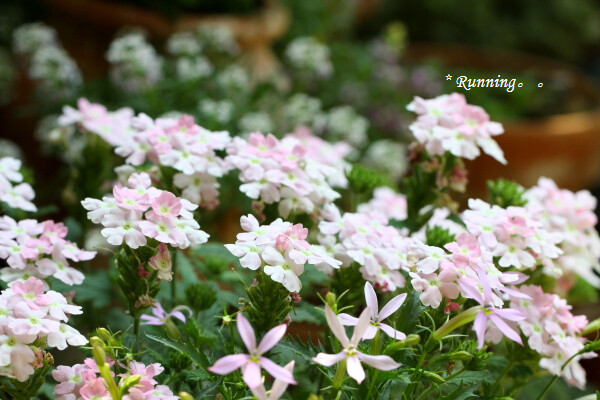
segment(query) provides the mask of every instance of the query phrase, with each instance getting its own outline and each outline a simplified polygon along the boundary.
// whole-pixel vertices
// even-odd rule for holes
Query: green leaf
[[[181,353],[186,354],[190,357],[196,366],[203,369],[208,366],[208,361],[205,355],[199,352],[194,348],[187,344],[182,342],[167,338],[160,337],[148,334],[145,335],[150,339],[160,343]]]
[[[222,383],[223,379],[224,378],[219,378],[218,380],[202,389],[196,396],[197,399],[201,399],[206,397],[215,398],[213,391]]]
[[[417,324],[422,311],[424,307],[420,301],[418,292],[412,290],[408,295],[396,319],[396,329],[407,334],[415,333]]]
[[[474,391],[478,389],[482,383],[481,381],[470,384],[465,385],[461,382],[456,389],[445,396],[441,397],[440,400],[462,400],[470,398],[475,396]]]
[[[197,369],[193,370],[185,370],[180,373],[184,376],[186,380],[195,381],[195,382],[200,381],[210,380],[210,375],[203,369]]]
[[[197,283],[199,280],[197,275],[195,271],[195,267],[190,260],[184,253],[180,252],[178,255],[176,262],[177,262],[177,273],[180,274],[183,279],[183,282],[185,282],[186,286],[190,284]]]

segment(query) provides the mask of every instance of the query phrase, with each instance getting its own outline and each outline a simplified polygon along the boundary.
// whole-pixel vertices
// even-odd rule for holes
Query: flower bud
[[[328,292],[325,297],[327,304],[333,311],[337,310],[337,306],[336,303],[337,299],[335,294],[332,292]]]
[[[470,353],[466,351],[458,351],[450,354],[452,360],[469,361],[473,358],[473,355]]]
[[[181,340],[181,334],[179,330],[175,324],[171,319],[172,318],[167,318],[165,323],[164,326],[167,336],[172,339],[177,340]]]
[[[122,393],[127,393],[128,389],[138,384],[141,380],[142,376],[140,375],[133,375],[124,379],[120,384]]]
[[[96,332],[98,336],[103,342],[108,343],[109,343],[112,338],[112,337],[109,331],[106,329],[102,327],[96,330]]]
[[[600,330],[600,318],[597,319],[589,323],[584,329],[581,333],[582,336],[586,335],[590,333],[595,332]]]
[[[106,361],[106,355],[104,349],[104,343],[99,337],[95,336],[89,339],[92,346],[93,357],[96,362],[97,366],[100,368],[104,366]]]
[[[209,308],[215,303],[216,299],[216,293],[214,289],[208,285],[199,283],[188,286],[185,290],[185,294],[189,305],[196,311],[201,311],[205,310]]]
[[[178,395],[180,399],[181,400],[194,400],[192,396],[189,393],[185,392],[179,392]]]
[[[387,353],[391,353],[397,350],[413,346],[419,343],[421,339],[419,335],[415,334],[410,334],[403,340],[397,341],[387,346],[384,352]]]

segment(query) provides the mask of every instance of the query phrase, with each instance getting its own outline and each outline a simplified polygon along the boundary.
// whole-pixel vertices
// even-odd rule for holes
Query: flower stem
[[[338,364],[338,368],[332,384],[333,387],[338,390],[342,387],[345,374],[346,370],[346,360],[344,359]]]
[[[177,259],[178,251],[174,251],[171,258],[172,258],[172,273],[171,288],[172,302],[174,306],[177,304],[177,293],[176,289],[177,275],[176,273],[177,269]]]
[[[421,369],[426,357],[427,353],[427,352],[424,348],[419,359],[410,383],[406,390],[406,399],[410,399],[418,383],[417,382],[420,376],[422,371]]]
[[[451,319],[433,333],[432,338],[433,339],[438,341],[442,339],[451,332],[459,327],[464,325],[473,321],[478,313],[484,310],[482,306],[476,306],[462,312]]]

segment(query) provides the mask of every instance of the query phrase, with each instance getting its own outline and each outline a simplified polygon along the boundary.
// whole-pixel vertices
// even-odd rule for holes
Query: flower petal
[[[276,379],[273,384],[271,388],[271,392],[269,398],[272,400],[279,399],[283,394],[287,388],[288,384],[278,379]],[[291,373],[294,367],[295,361],[292,360],[283,368]]]
[[[371,317],[374,319],[379,311],[377,296],[372,286],[368,281],[365,284],[364,290],[366,303],[371,312]]]
[[[372,367],[384,371],[388,371],[398,368],[402,365],[394,361],[391,357],[383,355],[374,356],[365,354],[357,351],[358,358],[362,361],[368,365]]]
[[[386,304],[381,310],[378,317],[379,321],[384,320],[399,309],[405,300],[408,294],[404,293],[395,297]]]
[[[355,327],[350,343],[356,346],[361,340],[365,332],[371,321],[371,311],[369,307],[367,307],[363,311],[359,317],[358,323]],[[346,345],[343,346],[346,347]]]
[[[495,314],[491,314],[489,317],[490,319],[503,334],[508,338],[522,345],[523,345],[520,335],[503,321],[499,316]]]
[[[501,318],[513,321],[521,321],[527,318],[526,317],[526,316],[519,311],[514,309],[506,308],[502,309],[498,309],[494,308],[496,309],[492,309],[493,313],[501,317]]]
[[[338,339],[343,347],[348,347],[349,341],[344,328],[340,320],[331,309],[327,304],[325,308],[325,313],[326,319],[330,328],[332,332]]]
[[[248,362],[243,368],[243,379],[246,384],[251,388],[256,388],[262,384],[262,378],[260,369],[260,365],[256,362]]]
[[[348,315],[350,314],[342,313],[341,313],[337,315],[340,319],[343,325],[348,326],[354,326],[357,324],[358,320],[358,318]]]
[[[238,313],[237,322],[237,328],[241,338],[249,352],[256,350],[256,339],[254,331],[252,327],[245,317],[240,313]]]
[[[478,341],[478,349],[482,348],[484,344],[484,339],[487,322],[487,317],[483,311],[476,315],[473,326],[473,328],[476,333]]]
[[[225,375],[230,373],[246,364],[249,359],[249,355],[245,354],[235,354],[233,355],[228,355],[220,359],[212,366],[207,368],[211,372],[220,375]]]
[[[258,350],[260,354],[264,354],[277,344],[285,334],[287,329],[287,324],[282,324],[275,327],[268,331],[264,336],[258,346]]]
[[[359,384],[363,381],[365,377],[365,373],[363,368],[357,356],[352,356],[347,358],[347,372],[349,376],[355,380]]]
[[[362,337],[362,340],[369,340],[374,338],[378,330],[378,328],[370,324],[369,324],[366,329]]]
[[[341,351],[340,353],[334,354],[318,353],[316,357],[313,358],[313,361],[327,367],[331,366],[339,362],[344,359],[346,355],[345,351]]]
[[[386,324],[382,323],[380,323],[380,329],[384,332],[389,336],[397,340],[402,340],[406,339],[406,335],[404,333],[397,330]]]
[[[269,359],[261,356],[260,361],[260,365],[270,374],[275,378],[279,380],[288,384],[297,384],[294,378],[292,372],[278,365]]]

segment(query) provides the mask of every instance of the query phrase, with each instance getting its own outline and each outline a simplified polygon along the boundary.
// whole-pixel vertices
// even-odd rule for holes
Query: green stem
[[[176,289],[177,275],[176,273],[177,269],[177,259],[178,251],[174,251],[172,257],[172,270],[171,291],[172,299],[173,306],[177,305],[177,293]]]
[[[381,333],[380,335],[381,330],[379,329],[378,328],[377,332],[370,345],[370,355],[378,355],[380,354],[381,342]]]
[[[406,399],[410,399],[418,383],[418,380],[421,374],[421,369],[426,357],[427,353],[427,352],[424,348],[419,359],[410,383],[406,391]]]
[[[371,394],[377,380],[377,377],[379,373],[378,369],[377,371],[376,369],[370,381],[369,388],[367,394],[366,399],[370,399]]]
[[[511,360],[498,377],[495,383],[490,390],[491,395],[496,395],[501,387],[502,380],[504,379],[510,370],[514,366],[515,362]]]
[[[462,312],[451,319],[433,333],[432,338],[438,341],[442,339],[451,332],[459,327],[464,325],[473,321],[478,313],[484,311],[483,307],[480,306],[476,306]]]
[[[341,389],[346,370],[346,360],[344,359],[338,364],[338,368],[332,384],[333,387],[337,390]]]
[[[536,399],[537,400],[541,400],[554,384],[558,379],[559,377],[558,375],[554,375],[552,379],[546,386],[544,389]]]

